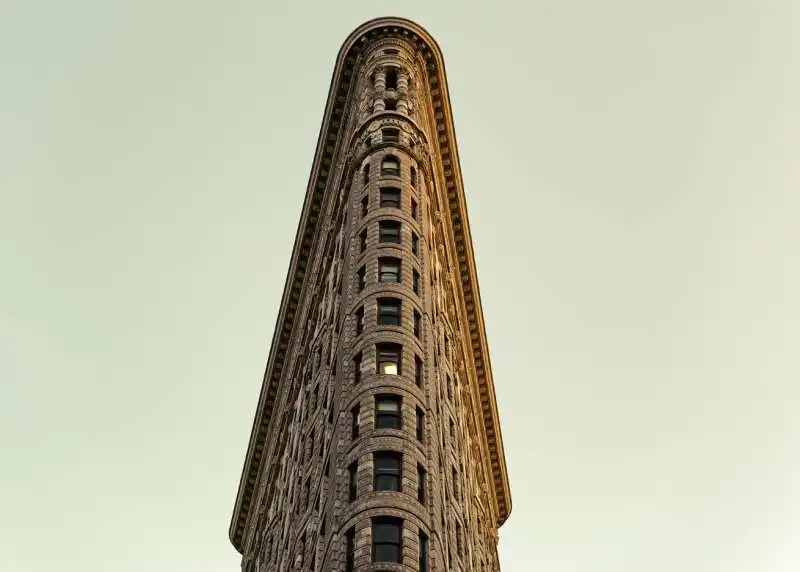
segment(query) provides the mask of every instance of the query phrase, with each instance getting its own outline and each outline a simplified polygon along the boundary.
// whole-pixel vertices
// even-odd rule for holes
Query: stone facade
[[[388,18],[366,22],[347,39],[339,55],[324,120],[230,530],[231,541],[242,554],[242,571],[429,571],[497,571],[497,529],[507,517],[511,506],[494,394],[443,65],[438,47],[423,28],[407,20]]]

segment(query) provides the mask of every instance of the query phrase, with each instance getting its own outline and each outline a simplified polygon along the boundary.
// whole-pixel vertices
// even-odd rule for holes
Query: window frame
[[[373,563],[402,563],[403,559],[403,543],[404,521],[400,518],[388,516],[379,516],[371,518],[372,544],[372,557],[371,559]],[[381,548],[386,548],[391,550],[390,558],[386,559],[383,554],[379,554]],[[391,539],[387,533],[390,533]]]
[[[378,492],[402,492],[403,468],[403,453],[389,450],[382,450],[373,452],[373,491]]]
[[[382,244],[402,244],[402,222],[391,219],[386,219],[378,221],[378,242]],[[392,239],[396,237],[396,240]]]
[[[375,410],[374,429],[389,429],[402,430],[402,397],[394,394],[381,394],[375,396]],[[381,403],[395,405],[397,409],[381,409]]]

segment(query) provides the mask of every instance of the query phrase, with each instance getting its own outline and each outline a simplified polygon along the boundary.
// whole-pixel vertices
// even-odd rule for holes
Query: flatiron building
[[[433,38],[419,25],[400,18],[381,18],[364,23],[347,38],[337,57],[228,536],[242,556],[242,571],[407,572],[498,571],[498,529],[510,514],[511,500],[465,200],[442,53]]]

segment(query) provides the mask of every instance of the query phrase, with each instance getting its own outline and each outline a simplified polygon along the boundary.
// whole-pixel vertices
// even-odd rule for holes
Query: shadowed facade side
[[[443,60],[436,42],[418,24],[399,18],[381,18],[363,24],[345,40],[336,63],[229,532],[246,572],[297,570],[336,572],[377,571],[498,571],[497,530],[510,513],[511,500]]]

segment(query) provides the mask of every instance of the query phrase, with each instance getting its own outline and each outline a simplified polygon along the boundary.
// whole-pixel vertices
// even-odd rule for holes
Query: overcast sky
[[[776,0],[590,0],[341,2],[56,0],[0,0],[0,572],[218,572],[238,570],[238,555],[228,541],[227,531],[335,57],[344,38],[363,21],[381,15],[405,15],[426,27],[441,44],[447,67],[512,490],[513,511],[499,538],[503,572],[797,572],[800,562],[800,3]]]

